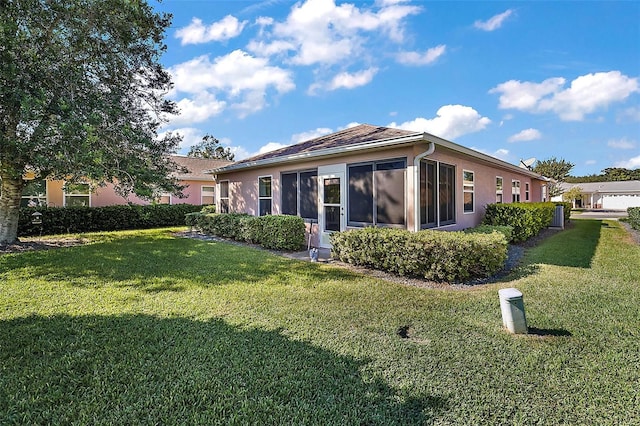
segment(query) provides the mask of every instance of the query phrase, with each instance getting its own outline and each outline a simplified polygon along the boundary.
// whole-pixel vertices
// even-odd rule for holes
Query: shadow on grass
[[[160,318],[144,315],[126,315],[116,317],[94,316],[75,317],[67,316],[33,316],[0,322],[0,424],[7,424],[386,424],[421,424],[429,421],[428,415],[446,409],[446,401],[439,398],[403,398],[381,380],[364,380],[360,373],[363,361],[346,356],[340,356],[303,342],[289,340],[278,332],[233,327],[220,320],[202,322],[181,318]]]
[[[24,253],[18,256],[0,258],[0,271],[22,269],[24,275],[55,281],[64,281],[76,286],[98,286],[108,282],[120,286],[135,287],[147,292],[176,291],[184,290],[185,283],[205,286],[222,285],[236,282],[251,283],[273,279],[279,284],[286,285],[306,276],[306,281],[313,282],[329,279],[349,279],[358,276],[352,272],[335,268],[327,269],[308,262],[295,261],[271,254],[265,251],[226,243],[167,237],[161,238],[144,236],[125,238],[102,243],[60,250]]]
[[[570,331],[563,329],[542,329],[534,327],[528,327],[528,334],[543,337],[569,337],[573,335]]]

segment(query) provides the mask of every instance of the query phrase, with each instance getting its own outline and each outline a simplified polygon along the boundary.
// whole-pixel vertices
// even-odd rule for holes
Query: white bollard
[[[498,291],[499,295],[503,322],[503,324],[511,333],[518,334],[528,334],[526,319],[522,292],[514,288],[506,288]]]

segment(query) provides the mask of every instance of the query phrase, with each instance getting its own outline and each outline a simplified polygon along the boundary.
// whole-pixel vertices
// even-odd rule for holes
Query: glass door
[[[344,231],[346,228],[345,203],[345,173],[346,165],[343,164],[328,166],[321,166],[318,170],[318,176],[319,190],[318,192],[319,210],[320,247],[331,248],[330,239],[331,232]]]

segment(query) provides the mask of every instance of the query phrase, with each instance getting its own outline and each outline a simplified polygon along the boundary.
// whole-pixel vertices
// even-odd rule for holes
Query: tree
[[[534,167],[533,171],[546,177],[554,180],[548,184],[548,192],[550,197],[556,196],[562,193],[559,184],[565,181],[574,165],[573,163],[568,162],[563,159],[559,160],[554,157],[546,160],[538,161]]]
[[[158,191],[179,193],[181,188],[171,174],[179,169],[167,154],[175,152],[181,139],[172,133],[158,139],[157,130],[170,114],[176,114],[176,105],[163,98],[171,87],[170,76],[159,63],[160,56],[167,47],[163,44],[164,30],[170,26],[171,15],[157,13],[143,0],[0,0],[0,243],[16,242],[19,207],[26,171],[39,177],[77,182],[87,180],[99,184],[112,183],[121,195],[132,193],[148,198]]]
[[[575,201],[576,199],[580,199],[582,196],[582,188],[578,186],[575,186],[570,189],[566,191],[562,194],[562,197],[563,201],[567,202],[571,202],[574,208],[576,207],[575,205]]]
[[[205,135],[202,139],[202,141],[192,146],[191,147],[187,155],[190,157],[213,159],[218,159],[232,161],[234,160],[235,156],[228,147],[224,148],[216,138],[211,135]]]

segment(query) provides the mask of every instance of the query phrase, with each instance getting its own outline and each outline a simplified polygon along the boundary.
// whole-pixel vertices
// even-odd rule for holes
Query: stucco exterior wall
[[[121,205],[130,203],[143,205],[150,204],[149,200],[142,199],[134,195],[130,195],[126,198],[117,194],[112,184],[108,184],[103,187],[96,187],[90,195],[90,207],[100,207],[112,205]],[[187,204],[200,205],[202,198],[202,186],[216,187],[213,179],[209,181],[189,180],[181,181],[181,184],[188,185],[183,191],[185,198],[180,198],[176,196],[170,196],[170,204]],[[59,180],[47,181],[47,205],[54,207],[64,207],[64,193],[63,189],[64,181]]]
[[[416,200],[415,193],[418,189],[419,175],[414,168],[414,158],[428,149],[428,142],[404,147],[362,152],[337,157],[309,160],[219,174],[217,178],[218,182],[229,181],[229,207],[231,212],[241,212],[255,215],[259,214],[258,182],[260,177],[270,176],[272,184],[272,214],[281,214],[281,173],[287,172],[311,170],[321,167],[343,163],[347,165],[380,160],[406,159],[405,187],[406,229],[415,230],[415,210]],[[435,151],[424,159],[444,163],[455,166],[455,204],[456,220],[455,224],[439,227],[446,230],[457,230],[475,226],[480,223],[484,214],[486,205],[496,202],[496,176],[503,177],[503,202],[512,202],[512,180],[520,180],[520,201],[525,202],[534,202],[541,201],[542,187],[543,182],[532,178],[524,172],[519,174],[516,170],[498,167],[494,164],[441,147],[437,145]],[[463,170],[474,172],[474,212],[464,213]],[[529,185],[529,200],[526,199],[526,189]],[[311,245],[318,245],[315,236]],[[317,223],[313,228],[317,236]],[[218,186],[216,193],[221,193]],[[346,205],[349,201],[347,196]]]

